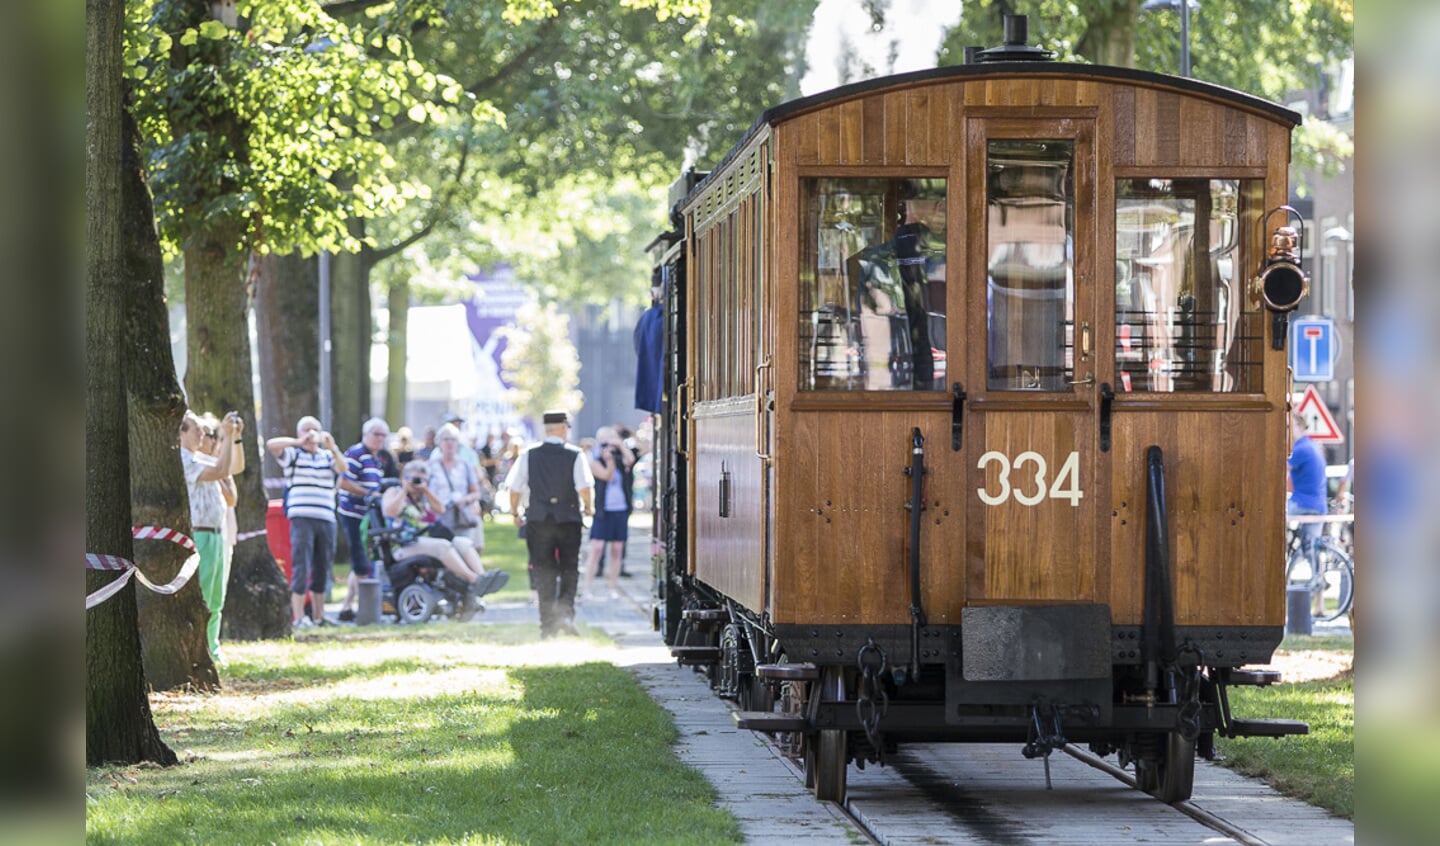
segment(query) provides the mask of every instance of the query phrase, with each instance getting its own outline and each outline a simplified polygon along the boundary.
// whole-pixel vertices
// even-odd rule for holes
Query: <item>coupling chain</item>
[[[856,703],[857,717],[870,745],[875,751],[877,762],[884,766],[884,750],[878,726],[880,719],[888,713],[888,697],[882,681],[883,675],[888,668],[888,657],[870,637],[857,654],[857,661],[862,675]]]

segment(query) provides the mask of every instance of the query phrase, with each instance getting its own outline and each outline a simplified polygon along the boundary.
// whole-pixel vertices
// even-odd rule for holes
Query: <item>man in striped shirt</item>
[[[298,421],[296,438],[278,437],[269,439],[265,446],[278,461],[286,477],[285,512],[291,526],[292,576],[291,584],[292,624],[296,629],[314,625],[314,621],[303,615],[307,588],[310,592],[313,615],[322,620],[327,583],[336,547],[335,489],[337,476],[346,468],[346,458],[330,433],[324,430],[316,418],[306,415]]]
[[[346,594],[338,618],[343,622],[354,621],[359,579],[373,577],[373,569],[361,527],[366,514],[366,495],[378,492],[384,474],[380,457],[389,436],[388,422],[378,417],[369,419],[363,424],[361,441],[345,451],[344,477],[340,481],[341,489],[338,508],[340,525],[346,534],[351,565]]]

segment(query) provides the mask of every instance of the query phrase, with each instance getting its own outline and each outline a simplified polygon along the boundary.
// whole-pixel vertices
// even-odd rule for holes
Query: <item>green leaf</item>
[[[180,44],[184,46],[192,46],[198,43],[199,32],[193,28],[189,28],[181,35]]]
[[[415,103],[407,112],[407,116],[413,121],[417,123],[424,123],[427,112],[423,103]]]
[[[199,35],[208,39],[214,40],[218,40],[226,38],[229,32],[229,28],[222,22],[215,20],[208,20],[200,24],[199,29]]]

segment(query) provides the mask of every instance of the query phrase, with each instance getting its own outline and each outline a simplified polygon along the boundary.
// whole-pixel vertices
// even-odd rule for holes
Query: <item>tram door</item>
[[[962,421],[969,482],[967,495],[966,594],[969,605],[1095,602],[1100,584],[1097,517],[1104,498],[1098,488],[1097,364],[1100,330],[1094,285],[1096,183],[1093,120],[1072,118],[1045,120],[973,117],[967,121],[966,329],[973,342],[967,364]]]

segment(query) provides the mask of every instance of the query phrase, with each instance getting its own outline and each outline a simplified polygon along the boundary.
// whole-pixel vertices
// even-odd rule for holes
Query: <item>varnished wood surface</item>
[[[963,491],[957,482],[965,476],[963,454],[949,451],[949,414],[884,412],[863,415],[805,412],[788,415],[778,448],[777,477],[777,556],[774,617],[777,622],[904,623],[909,621],[909,551],[911,479],[904,471],[912,462],[912,429],[919,427],[925,437],[927,473],[921,531],[922,597],[928,618],[938,623],[957,622],[964,603],[963,541],[964,537]]]
[[[751,608],[761,608],[764,523],[762,519],[762,463],[755,453],[754,432],[754,401],[747,405],[738,405],[728,411],[707,413],[695,420],[697,441],[694,451],[694,510],[691,523],[694,540],[693,573],[702,580]],[[729,473],[731,492],[730,517],[720,515],[720,483],[722,468]]]
[[[1109,602],[1115,623],[1138,623],[1143,585],[1144,448],[1153,443],[1165,449],[1172,515],[1172,557],[1179,624],[1275,625],[1283,622],[1283,577],[1278,569],[1283,542],[1285,358],[1263,343],[1264,394],[1122,394],[1114,401],[1113,450],[1098,451],[1098,384],[1118,385],[1113,363],[1115,180],[1134,177],[1265,179],[1265,209],[1286,203],[1290,129],[1275,117],[1161,86],[1060,77],[956,80],[878,91],[787,118],[762,139],[775,160],[764,191],[751,206],[737,205],[737,231],[749,232],[753,214],[765,223],[761,273],[724,268],[716,253],[708,266],[712,285],[731,285],[740,326],[726,366],[707,361],[717,350],[693,350],[691,364],[742,393],[753,389],[753,366],[773,354],[774,524],[763,519],[761,462],[753,460],[754,412],[709,410],[696,424],[695,568],[705,580],[778,622],[908,622],[908,434],[917,425],[927,437],[926,512],[921,544],[926,612],[937,622],[957,621],[965,603],[1080,601]],[[848,394],[798,391],[797,295],[800,179],[821,176],[900,176],[908,173],[948,178],[948,378],[967,386],[966,441],[960,452],[950,451],[951,399],[945,392]],[[1076,246],[1078,309],[1093,323],[1093,354],[1081,373],[1096,380],[1070,397],[1019,397],[979,390],[984,361],[984,151],[971,128],[984,124],[1011,133],[1080,138]],[[1071,448],[1082,453],[1083,506],[979,506],[976,491],[993,483],[975,464],[990,449],[1045,452],[1053,473]],[[737,518],[712,518],[719,460],[732,468]],[[1242,284],[1258,265],[1266,233],[1247,220],[1237,278]],[[765,532],[774,532],[774,577],[766,586],[763,565]],[[714,309],[720,292],[690,300]],[[1258,308],[1244,285],[1244,309]]]

